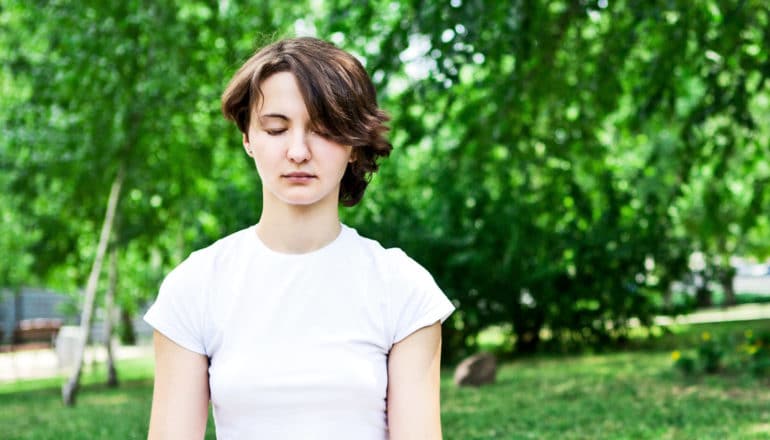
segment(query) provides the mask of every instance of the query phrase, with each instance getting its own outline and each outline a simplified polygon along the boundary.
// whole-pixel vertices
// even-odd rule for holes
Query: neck
[[[295,206],[282,203],[267,203],[269,200],[263,199],[264,203],[259,222],[256,228],[257,235],[264,244],[273,251],[292,254],[308,253],[321,248],[335,240],[339,234],[341,229],[337,205],[321,206]]]

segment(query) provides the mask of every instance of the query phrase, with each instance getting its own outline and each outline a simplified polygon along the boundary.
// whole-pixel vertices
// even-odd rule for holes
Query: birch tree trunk
[[[105,341],[104,341],[107,354],[107,367],[108,375],[106,385],[113,388],[118,386],[118,380],[115,366],[113,349],[112,344],[112,335],[114,307],[114,299],[117,286],[118,267],[117,260],[117,247],[113,245],[110,250],[108,280],[108,289],[106,293],[104,310],[105,308],[104,329]]]
[[[74,406],[82,369],[85,352],[89,336],[91,320],[98,282],[107,248],[125,173],[122,163],[111,186],[102,228],[97,246],[95,257],[89,276],[84,294],[85,298],[81,315],[81,336],[76,352],[74,369],[69,379],[62,387],[62,393],[63,403],[67,406]]]

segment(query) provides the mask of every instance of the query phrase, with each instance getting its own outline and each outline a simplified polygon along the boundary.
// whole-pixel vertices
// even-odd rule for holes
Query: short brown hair
[[[344,206],[353,206],[361,200],[371,175],[378,169],[377,159],[390,153],[392,147],[384,135],[389,130],[385,124],[390,118],[377,104],[376,92],[369,75],[358,60],[350,54],[325,41],[309,37],[280,40],[259,50],[237,71],[222,95],[222,111],[226,118],[235,122],[241,132],[247,135],[252,111],[261,96],[260,85],[270,76],[279,72],[291,72],[296,78],[312,124],[317,125],[327,137],[341,144],[353,146],[352,161],[348,166],[342,178],[339,199]]]

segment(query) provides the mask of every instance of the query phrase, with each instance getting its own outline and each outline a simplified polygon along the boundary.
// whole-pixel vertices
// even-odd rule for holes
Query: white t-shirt
[[[387,439],[386,411],[387,357],[392,345],[419,329],[447,318],[455,309],[427,271],[398,248],[384,249],[378,242],[361,237],[355,230],[343,225],[341,233],[333,242],[318,250],[303,254],[283,254],[270,250],[259,239],[253,226],[228,236],[192,254],[164,279],[157,299],[144,318],[151,326],[184,348],[210,357],[209,382],[217,435],[219,439]]]

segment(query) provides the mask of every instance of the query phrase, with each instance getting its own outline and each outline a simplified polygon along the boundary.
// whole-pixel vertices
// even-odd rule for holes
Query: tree
[[[16,206],[19,217],[33,219],[43,238],[31,241],[29,253],[36,256],[35,272],[41,279],[62,280],[77,286],[86,261],[94,261],[86,286],[81,325],[88,324],[112,220],[120,222],[121,232],[113,246],[135,254],[126,259],[135,262],[147,254],[159,256],[161,264],[154,266],[158,278],[170,261],[206,240],[206,232],[217,235],[228,225],[207,212],[203,199],[215,199],[219,194],[214,179],[246,168],[232,166],[237,148],[228,153],[216,152],[226,144],[225,122],[218,114],[219,84],[232,61],[226,57],[254,41],[243,31],[255,23],[239,19],[236,27],[229,27],[240,12],[254,12],[238,5],[228,7],[209,2],[145,6],[137,1],[74,7],[67,2],[51,3],[37,9],[20,2],[4,4],[15,34],[3,43],[12,50],[6,55],[12,80],[20,85],[22,99],[2,101],[8,110],[8,136],[0,146],[3,169],[10,171],[3,187],[29,203]],[[99,189],[110,187],[124,188],[122,201],[112,197],[101,235],[96,233],[104,208]],[[134,307],[138,301],[155,295],[152,290],[126,289],[121,301]],[[73,403],[79,376],[79,368],[64,388],[65,403]],[[236,184],[245,180],[235,175],[230,186],[236,190],[228,199],[247,200],[249,194]],[[177,230],[177,235],[170,240],[161,235],[162,230]],[[219,57],[209,57],[212,46],[220,48]],[[277,13],[302,6],[274,7]],[[270,16],[253,16],[270,24]],[[122,279],[137,278],[135,271]]]
[[[599,343],[623,336],[631,316],[649,324],[659,297],[666,294],[670,283],[684,276],[690,251],[702,247],[687,227],[680,207],[695,201],[689,187],[709,184],[698,170],[741,160],[758,163],[768,139],[765,135],[742,160],[736,151],[758,132],[748,98],[765,94],[766,61],[757,49],[767,39],[768,6],[760,2],[630,2],[590,3],[521,1],[510,4],[480,1],[458,2],[456,8],[418,1],[389,5],[373,2],[355,9],[350,2],[333,2],[332,19],[319,24],[324,35],[346,35],[346,29],[358,29],[350,44],[367,54],[367,63],[386,92],[385,103],[395,109],[397,177],[381,176],[380,184],[397,187],[368,209],[373,233],[405,244],[430,267],[460,306],[454,322],[465,333],[455,341],[466,345],[477,330],[494,323],[513,323],[519,351],[532,351],[538,346],[541,330],[547,326],[558,339]],[[704,136],[716,118],[743,135],[717,147]],[[725,243],[746,233],[698,225],[694,227],[713,243]],[[755,190],[740,204],[754,208],[744,219],[755,218],[763,192]],[[712,203],[734,208],[729,193],[712,193]],[[725,220],[715,211],[707,211],[698,217],[718,225]],[[747,184],[757,175],[737,177]]]
[[[730,253],[768,254],[766,239],[768,129],[768,58],[761,48],[770,45],[769,6],[760,0],[718,1],[511,2],[332,1],[289,4],[203,1],[146,5],[138,1],[73,8],[66,1],[32,9],[24,2],[5,1],[2,21],[11,32],[0,34],[3,81],[0,85],[0,118],[6,126],[0,145],[1,186],[12,210],[4,214],[3,226],[19,232],[31,225],[38,232],[17,243],[0,242],[10,253],[36,259],[17,278],[81,284],[93,256],[104,208],[98,188],[108,188],[121,162],[125,167],[124,194],[116,210],[121,235],[114,245],[120,262],[116,301],[127,317],[152,296],[165,271],[191,250],[256,219],[259,184],[237,145],[238,134],[218,115],[218,96],[231,72],[259,41],[299,31],[314,33],[356,53],[363,60],[392,116],[394,153],[375,178],[361,206],[343,212],[344,218],[385,244],[400,246],[429,268],[459,308],[444,328],[445,348],[457,355],[474,350],[476,332],[492,324],[512,325],[519,352],[539,349],[544,328],[558,344],[601,344],[624,339],[631,317],[648,323],[671,285],[687,273],[687,258],[695,250],[704,252],[715,268],[726,269]],[[726,287],[731,273],[714,269]]]
[[[62,394],[65,405],[74,405],[79,383],[85,351],[89,337],[91,322],[97,287],[104,257],[106,253],[115,217],[117,206],[125,176],[124,168],[120,167],[112,185],[110,191],[103,223],[92,267],[84,293],[84,302],[80,324],[81,328],[80,343],[77,348],[75,359],[75,367],[69,379],[62,387]]]

